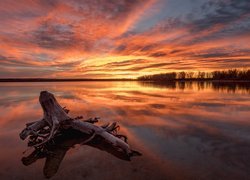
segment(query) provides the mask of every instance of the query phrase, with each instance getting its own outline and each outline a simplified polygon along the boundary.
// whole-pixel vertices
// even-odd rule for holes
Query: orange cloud
[[[78,1],[74,0],[64,1],[11,1],[0,1],[0,60],[1,70],[0,77],[70,77],[109,78],[135,77],[145,74],[150,74],[168,71],[191,70],[206,70],[230,68],[238,68],[250,66],[250,53],[249,48],[250,33],[248,4],[245,0],[235,7],[235,0],[220,3],[204,3],[197,1],[198,5],[196,14],[188,7],[183,6],[185,12],[170,12],[172,1],[150,0],[145,1],[139,0],[132,1],[124,0],[114,2],[90,0]]]

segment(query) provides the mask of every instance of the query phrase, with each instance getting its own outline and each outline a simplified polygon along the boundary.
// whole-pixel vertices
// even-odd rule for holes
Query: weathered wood
[[[85,143],[90,143],[96,136],[102,139],[112,147],[119,152],[123,152],[129,158],[134,155],[141,155],[137,151],[133,151],[128,144],[126,136],[117,134],[117,130],[119,127],[116,123],[108,124],[103,126],[99,126],[95,125],[99,118],[89,119],[81,122],[82,117],[80,116],[75,118],[71,118],[68,114],[69,110],[64,107],[64,108],[59,104],[53,94],[43,90],[40,94],[39,100],[43,110],[43,117],[41,120],[26,124],[26,128],[20,133],[20,138],[24,140],[29,136],[29,141],[28,145],[34,147],[39,150],[46,151],[46,145],[51,141],[57,136],[63,133],[68,132],[64,130],[71,129],[76,130],[88,136],[89,138],[82,142]]]
[[[112,145],[116,147],[118,147],[125,151],[127,154],[131,154],[132,152],[130,149],[129,145],[126,142],[110,133],[105,129],[104,129],[101,127],[91,124],[87,122],[83,122],[78,120],[73,120],[75,121],[71,121],[69,126],[74,129],[78,130],[84,133],[89,134],[93,133],[102,137],[108,142]]]
[[[27,166],[30,165],[35,162],[39,159],[45,158],[46,159],[43,170],[44,175],[47,179],[55,175],[59,168],[68,150],[73,147],[77,144],[83,144],[83,143],[88,146],[99,149],[108,153],[122,160],[129,161],[130,161],[130,156],[126,156],[128,155],[122,151],[118,151],[116,147],[112,146],[106,141],[101,137],[97,135],[90,141],[88,142],[85,141],[90,138],[90,135],[88,135],[79,131],[72,129],[67,129],[69,130],[64,130],[62,134],[54,138],[52,143],[46,145],[46,150],[37,148],[27,156],[22,158],[22,163]],[[141,154],[135,151],[133,152],[133,156],[137,155]]]
[[[33,135],[37,133],[37,131],[40,131],[38,130],[45,128],[43,127],[47,126],[47,122],[43,119],[35,122],[29,123],[26,124],[27,127],[23,130],[22,131],[19,135],[22,140],[26,139],[29,135]]]

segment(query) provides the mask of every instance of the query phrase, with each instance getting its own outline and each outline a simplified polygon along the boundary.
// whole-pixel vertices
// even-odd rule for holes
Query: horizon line
[[[101,81],[135,81],[139,79],[135,78],[109,78],[105,79],[95,78],[0,78],[0,82],[55,82],[60,81],[58,82],[69,81]]]

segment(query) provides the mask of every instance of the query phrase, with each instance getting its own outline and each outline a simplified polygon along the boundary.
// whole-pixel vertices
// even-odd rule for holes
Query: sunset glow
[[[0,0],[0,78],[32,78],[36,77],[47,78],[134,78],[144,75],[174,71],[208,71],[220,69],[241,68],[250,67],[250,4],[248,0],[140,0],[60,0]]]

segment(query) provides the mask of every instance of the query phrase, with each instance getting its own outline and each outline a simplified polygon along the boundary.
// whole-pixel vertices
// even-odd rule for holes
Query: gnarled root
[[[29,137],[28,146],[29,146],[41,149],[45,149],[47,144],[53,141],[54,137],[63,133],[64,130],[68,129],[72,129],[77,130],[85,134],[90,135],[90,138],[83,142],[85,144],[91,141],[96,136],[98,136],[105,140],[111,146],[115,147],[118,151],[122,151],[129,156],[137,155],[141,154],[136,151],[131,150],[127,142],[127,137],[123,135],[117,134],[120,127],[116,122],[101,126],[94,125],[99,121],[98,117],[80,121],[84,118],[81,115],[75,118],[71,118],[68,114],[69,110],[61,107],[55,98],[54,95],[46,91],[42,91],[40,95],[39,100],[44,112],[44,116],[41,120],[25,124],[27,126],[20,134],[20,138],[23,140]]]
[[[42,120],[30,123],[28,123],[27,122],[26,127],[24,130],[23,129],[19,135],[22,140],[26,139],[27,137],[31,135],[35,135],[36,136],[40,130],[44,128],[46,125],[47,127],[47,122],[42,119]]]

